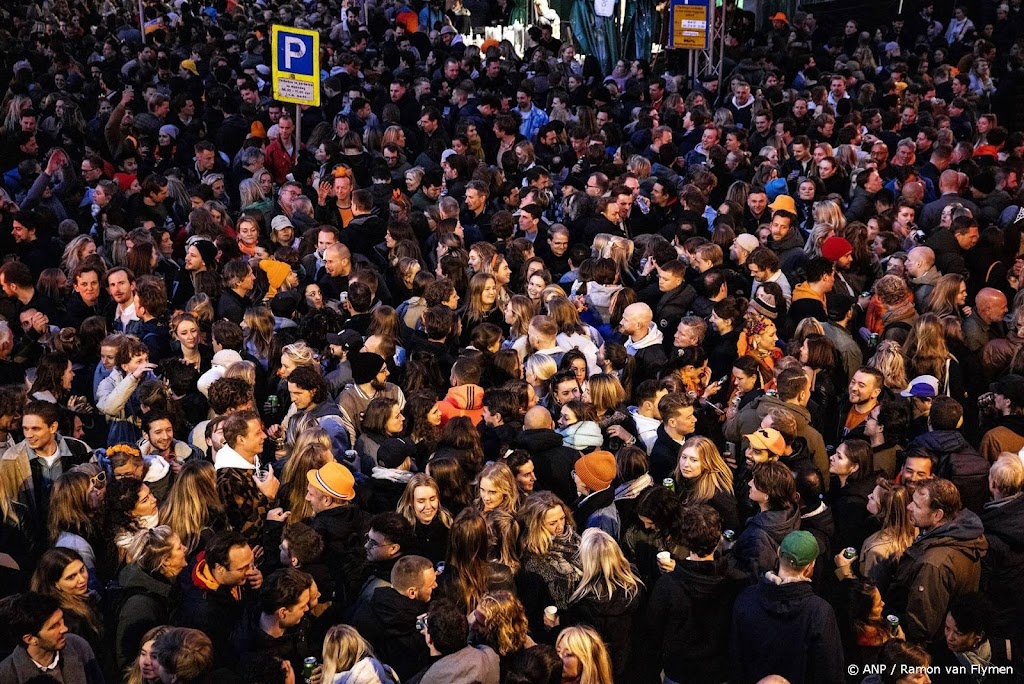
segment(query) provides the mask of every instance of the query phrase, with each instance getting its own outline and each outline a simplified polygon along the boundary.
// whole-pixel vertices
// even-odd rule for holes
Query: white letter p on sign
[[[302,58],[306,51],[305,43],[299,38],[290,36],[286,36],[284,49],[285,65],[285,69],[291,69],[291,64],[293,59],[297,60]]]

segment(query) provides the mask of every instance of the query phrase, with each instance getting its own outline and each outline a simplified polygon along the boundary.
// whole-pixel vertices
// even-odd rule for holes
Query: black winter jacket
[[[129,564],[120,571],[118,578],[120,593],[113,627],[115,664],[118,672],[123,671],[139,653],[143,636],[149,629],[170,622],[170,616],[175,610],[179,594],[176,586],[161,575],[155,575],[142,570],[137,564]]]
[[[349,505],[326,510],[315,515],[310,524],[321,536],[324,542],[324,553],[322,558],[331,570],[335,585],[335,605],[338,610],[349,606],[355,598],[366,574],[365,562],[364,538],[369,526],[369,515],[357,506]]]
[[[681,445],[669,436],[665,430],[664,425],[658,427],[656,440],[651,450],[649,461],[649,472],[655,483],[660,484],[664,478],[670,477],[678,462]]]
[[[733,604],[744,583],[743,578],[732,575],[724,562],[680,560],[673,571],[657,578],[646,612],[645,663],[655,671],[664,670],[666,677],[674,681],[698,684],[717,684],[729,678],[728,642],[732,621]]]
[[[722,530],[730,529],[735,531],[740,529],[742,522],[739,515],[737,500],[732,491],[717,490],[712,498],[704,502],[720,514]],[[686,478],[681,478],[676,481],[676,490],[685,505],[692,495],[695,483],[691,484]]]
[[[416,628],[417,617],[427,611],[428,606],[426,602],[408,598],[391,587],[383,587],[375,590],[370,601],[359,606],[352,618],[351,623],[372,646],[377,659],[390,665],[403,680],[413,676],[429,663],[429,652],[423,637]]]
[[[738,537],[732,551],[732,555],[737,568],[746,574],[751,581],[757,581],[765,572],[776,569],[778,562],[778,549],[786,535],[800,528],[799,512],[793,508],[788,510],[772,510],[760,512],[749,520],[746,528]]]
[[[630,675],[633,663],[634,634],[638,622],[636,618],[643,602],[641,592],[628,599],[621,588],[617,588],[616,593],[608,600],[599,600],[591,594],[572,604],[567,608],[560,622],[563,627],[579,624],[589,625],[596,629],[607,646],[612,663],[615,681],[622,684],[633,680]]]
[[[1020,620],[1024,612],[1024,592],[1020,591],[1024,583],[1024,493],[1011,498],[986,504],[980,516],[989,545],[989,552],[982,560],[981,587],[996,607],[996,613],[991,633],[998,636],[1010,636],[1018,639],[1024,635],[1024,621]]]
[[[680,320],[689,313],[697,294],[696,290],[684,282],[671,291],[662,293],[654,309],[654,320],[663,336],[665,349],[671,349],[673,337]]]
[[[778,585],[771,575],[761,578],[757,585],[745,589],[736,600],[733,613],[731,648],[733,671],[732,683],[751,684],[771,674],[780,675],[793,684],[838,684],[844,681],[845,672],[841,639],[835,614],[828,602],[815,595],[810,582],[790,582]]]
[[[963,506],[978,513],[989,499],[988,481],[989,463],[979,455],[976,449],[968,443],[965,437],[958,430],[939,430],[925,433],[914,439],[910,446],[921,446],[938,456],[937,476],[951,480],[959,489]]]
[[[868,498],[875,486],[875,478],[868,475],[858,480],[848,480],[845,486],[840,487],[838,477],[833,476],[830,488],[826,495],[826,501],[832,510],[835,521],[835,535],[832,549],[832,555],[849,546],[859,550],[870,533],[865,524],[869,516],[866,506]]]
[[[291,663],[293,670],[301,671],[305,657],[320,656],[320,649],[314,647],[309,634],[310,624],[307,617],[294,627],[287,629],[281,637],[275,638],[263,631],[260,625],[260,612],[255,606],[244,615],[231,637],[232,645],[239,658],[239,663],[259,653],[268,653],[280,659]]]
[[[530,453],[535,466],[536,489],[552,491],[569,506],[575,499],[577,494],[572,475],[574,465],[581,453],[562,445],[562,436],[550,429],[525,429],[513,440],[513,446],[518,449],[523,449]]]

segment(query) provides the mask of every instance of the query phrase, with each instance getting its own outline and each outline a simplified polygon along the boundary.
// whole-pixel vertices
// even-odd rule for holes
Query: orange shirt
[[[852,431],[865,422],[870,413],[870,412],[862,414],[856,411],[855,407],[851,407],[848,412],[845,422],[845,427],[847,432]]]

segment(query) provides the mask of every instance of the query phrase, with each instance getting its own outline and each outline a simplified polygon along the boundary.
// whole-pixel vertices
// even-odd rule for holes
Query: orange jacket
[[[441,420],[442,426],[454,418],[464,416],[470,418],[474,425],[478,425],[482,419],[484,390],[480,385],[468,384],[450,388],[444,399],[438,403],[442,415]]]

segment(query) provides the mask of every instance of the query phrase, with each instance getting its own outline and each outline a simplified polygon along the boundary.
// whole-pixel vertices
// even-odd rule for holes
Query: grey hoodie
[[[420,680],[420,684],[498,684],[500,677],[499,657],[489,646],[467,646],[456,652],[442,658],[429,668]]]
[[[608,322],[610,313],[611,298],[613,294],[624,288],[621,284],[609,285],[604,285],[593,282],[588,282],[586,299],[588,307],[598,314],[603,322]]]

